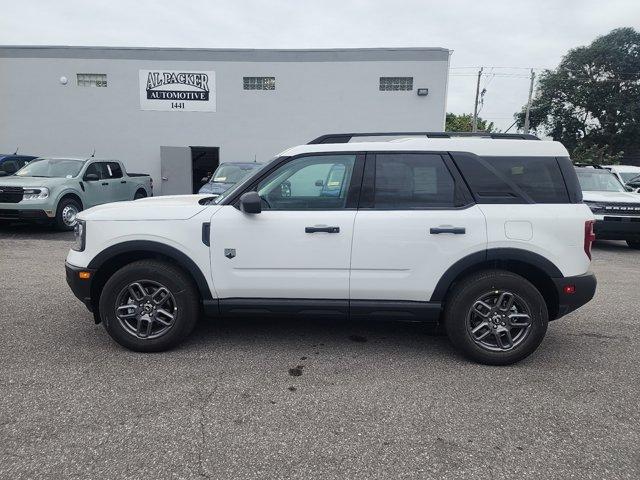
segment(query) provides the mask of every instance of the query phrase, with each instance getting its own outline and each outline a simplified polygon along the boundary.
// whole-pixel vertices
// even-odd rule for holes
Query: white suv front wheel
[[[481,363],[493,365],[506,365],[514,363],[528,356],[539,346],[546,332],[548,320],[547,305],[538,289],[524,278],[511,272],[499,270],[476,272],[455,285],[455,289],[447,300],[445,308],[445,328],[452,343],[467,357]]]
[[[147,352],[168,350],[178,344],[194,329],[199,313],[199,296],[193,281],[182,269],[168,262],[157,260],[142,260],[127,265],[118,270],[104,285],[99,302],[100,316],[108,333],[117,343],[131,350]]]

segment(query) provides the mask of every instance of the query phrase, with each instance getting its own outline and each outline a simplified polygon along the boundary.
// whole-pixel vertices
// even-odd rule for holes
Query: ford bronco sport
[[[66,260],[67,282],[116,342],[135,351],[160,351],[176,345],[190,333],[201,311],[208,315],[328,315],[336,319],[387,318],[443,324],[453,345],[469,358],[487,364],[510,364],[530,355],[541,343],[550,320],[558,319],[592,299],[597,283],[590,269],[594,216],[583,202],[576,174],[563,145],[527,135],[422,133],[327,134],[306,145],[291,148],[217,198],[204,195],[160,197],[91,208],[78,214],[75,243]],[[370,141],[382,136],[403,138],[387,141]]]

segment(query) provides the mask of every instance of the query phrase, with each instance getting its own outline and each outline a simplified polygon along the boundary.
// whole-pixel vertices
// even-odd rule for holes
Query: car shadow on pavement
[[[181,348],[199,348],[207,344],[215,343],[217,338],[237,345],[263,343],[265,347],[272,344],[308,345],[315,348],[327,345],[368,344],[388,344],[398,347],[411,344],[423,347],[425,343],[449,349],[448,341],[442,330],[434,325],[417,322],[379,321],[349,321],[332,319],[272,317],[264,318],[242,317],[238,318],[202,318],[193,332]]]
[[[58,231],[51,225],[27,223],[11,223],[0,225],[0,239],[4,238],[21,239],[54,240],[73,240],[73,232],[69,231]]]
[[[596,240],[593,245],[593,249],[599,250],[615,252],[624,251],[635,252],[635,250],[629,248],[625,241],[620,241],[600,240]]]

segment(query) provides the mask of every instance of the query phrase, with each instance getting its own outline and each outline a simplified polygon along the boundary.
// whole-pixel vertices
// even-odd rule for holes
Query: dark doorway
[[[213,147],[191,146],[192,168],[192,189],[193,193],[197,193],[201,187],[205,184],[219,165],[219,147]]]

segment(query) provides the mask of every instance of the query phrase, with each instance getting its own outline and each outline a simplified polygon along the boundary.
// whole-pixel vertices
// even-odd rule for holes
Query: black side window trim
[[[398,211],[403,210],[407,211],[412,210],[456,210],[469,208],[475,204],[473,197],[456,166],[452,161],[448,152],[436,151],[377,151],[375,152],[367,152],[364,170],[362,191],[359,209],[378,210],[393,210]],[[406,154],[429,155],[437,155],[442,159],[445,166],[452,178],[454,183],[454,201],[453,205],[447,206],[401,207],[403,208],[391,207],[375,207],[375,183],[376,161],[377,155],[388,155],[391,154]]]
[[[231,205],[239,209],[239,199],[245,193],[255,191],[259,183],[280,167],[296,159],[308,157],[326,156],[347,155],[355,156],[354,167],[344,208],[340,209],[301,209],[297,210],[293,209],[284,211],[334,211],[355,210],[360,200],[360,195],[362,184],[362,176],[365,160],[365,153],[358,151],[333,151],[329,152],[308,152],[303,154],[287,157],[281,157],[274,161],[271,168],[260,170],[260,175],[253,179],[253,181],[244,188],[220,203],[220,205]]]

